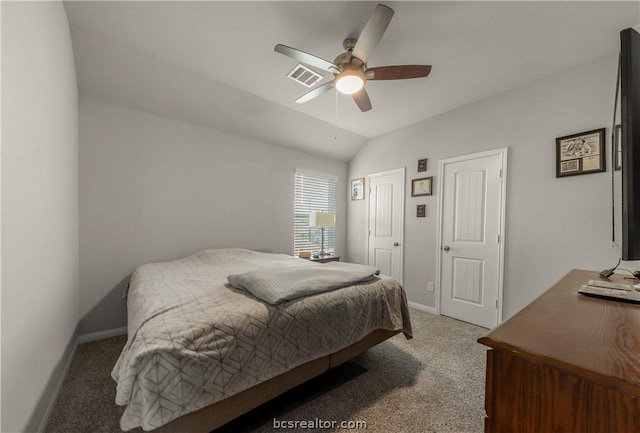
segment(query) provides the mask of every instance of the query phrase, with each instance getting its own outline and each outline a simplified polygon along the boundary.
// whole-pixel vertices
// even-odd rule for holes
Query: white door
[[[441,314],[488,328],[495,326],[501,319],[504,230],[506,172],[507,148],[440,161],[440,242],[439,310]]]
[[[405,174],[404,168],[375,174],[369,175],[369,212],[368,235],[368,264],[379,269],[382,274],[390,276],[402,283],[403,263],[404,204],[404,196]]]

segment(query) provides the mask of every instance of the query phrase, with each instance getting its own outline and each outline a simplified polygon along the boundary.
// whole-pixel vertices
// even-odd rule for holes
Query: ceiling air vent
[[[309,88],[313,86],[321,80],[323,76],[310,69],[302,64],[298,64],[287,76],[293,80]]]

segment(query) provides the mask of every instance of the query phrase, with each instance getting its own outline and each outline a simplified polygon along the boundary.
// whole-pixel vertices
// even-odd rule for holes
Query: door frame
[[[368,185],[368,190],[369,194],[366,195],[367,214],[365,228],[366,239],[365,252],[366,264],[369,265],[369,242],[370,210],[371,182],[371,178],[383,176],[396,173],[401,174],[401,189],[400,193],[401,209],[401,222],[400,245],[400,274],[399,283],[403,285],[404,265],[404,250],[405,206],[406,175],[405,177],[406,170],[405,166],[400,168],[388,170],[367,175]]]
[[[508,148],[504,147],[487,151],[463,155],[445,159],[439,160],[438,177],[440,180],[438,187],[437,241],[436,246],[436,289],[435,294],[436,314],[440,315],[441,305],[441,272],[442,252],[441,248],[442,242],[442,227],[444,196],[444,169],[446,164],[454,163],[479,158],[498,155],[502,157],[502,163],[501,167],[502,173],[501,177],[500,206],[499,213],[500,219],[499,237],[500,235],[498,265],[498,303],[496,323],[502,323],[503,311],[504,267],[505,233],[506,205],[507,167]]]

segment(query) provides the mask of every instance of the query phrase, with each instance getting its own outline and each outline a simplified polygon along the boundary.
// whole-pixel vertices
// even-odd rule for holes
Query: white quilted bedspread
[[[112,376],[117,383],[116,404],[127,406],[119,424],[124,431],[141,426],[145,430],[155,429],[182,415],[192,412],[242,391],[304,363],[337,351],[359,340],[376,329],[402,330],[408,339],[412,336],[405,293],[398,282],[388,277],[274,305],[268,304],[227,284],[227,275],[261,269],[324,266],[287,255],[262,253],[241,249],[204,250],[180,260],[139,266],[132,275],[128,297],[128,340],[112,372]]]

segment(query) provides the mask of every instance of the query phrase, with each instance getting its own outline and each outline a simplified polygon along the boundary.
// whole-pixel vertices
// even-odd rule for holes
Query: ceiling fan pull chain
[[[335,120],[338,121],[338,106],[339,96],[339,92],[335,92]]]

